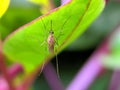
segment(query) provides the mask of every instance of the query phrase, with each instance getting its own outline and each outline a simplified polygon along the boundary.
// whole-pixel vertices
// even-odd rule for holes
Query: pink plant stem
[[[13,66],[8,69],[8,74],[11,79],[13,79],[18,73],[23,71],[21,65],[17,64],[14,64]],[[9,85],[7,81],[2,74],[0,77],[0,90],[10,90]]]
[[[45,78],[47,81],[51,89],[49,90],[64,90],[64,89],[56,73],[54,68],[53,67],[51,63],[48,63],[45,67],[43,71],[43,73],[45,77]]]
[[[119,70],[115,69],[113,73],[112,80],[111,78],[109,89],[107,90],[119,90],[120,88],[120,70],[118,69]],[[115,35],[120,33],[120,26],[119,24],[113,32],[111,36],[111,38],[114,38],[114,36],[117,36]],[[118,39],[120,39],[119,37]]]
[[[13,65],[9,68],[8,73],[11,79],[12,78],[13,79],[18,73],[23,72],[23,69],[21,65],[17,63]]]
[[[69,85],[66,90],[87,90],[88,88],[93,82],[102,70],[104,70],[104,68],[100,65],[99,61],[101,60],[101,56],[106,53],[108,52],[107,47],[107,42],[109,41],[105,40],[102,44],[101,46],[100,44],[100,46],[93,54],[88,60],[88,61],[84,66],[78,73],[76,76]]]
[[[0,57],[0,69],[2,73],[3,76],[7,82],[9,87],[9,90],[14,90],[14,88],[12,84],[12,79],[10,77],[8,71],[7,73],[7,68],[5,64],[1,58],[1,55]]]
[[[10,90],[9,85],[5,78],[2,76],[0,76],[0,90]]]
[[[120,80],[120,70],[115,70],[112,77],[110,85],[108,90],[119,90]]]
[[[25,75],[23,82],[15,89],[17,90],[28,90],[35,79],[38,75],[38,72],[40,72],[40,67],[37,67],[35,71],[31,72],[29,75]]]
[[[2,74],[6,81],[7,81],[9,90],[14,90],[14,88],[12,84],[12,79],[11,79],[7,70],[7,67],[4,60],[4,56],[2,52],[2,42],[0,40],[0,70],[2,73]]]

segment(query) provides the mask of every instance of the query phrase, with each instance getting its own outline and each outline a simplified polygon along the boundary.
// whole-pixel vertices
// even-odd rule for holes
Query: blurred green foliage
[[[0,31],[2,35],[2,39],[6,38],[5,37],[16,29],[25,24],[31,21],[41,15],[40,11],[38,6],[35,5],[28,2],[22,1],[24,2],[17,2],[20,0],[16,0],[16,2],[12,2],[12,0],[11,1],[11,2],[10,6],[7,11],[1,19],[0,22]]]
[[[111,79],[112,73],[112,71],[108,71],[104,73],[101,73],[93,83],[88,90],[108,90],[109,84],[111,83],[109,83]]]
[[[119,69],[120,69],[120,26],[118,26],[112,34],[109,41],[109,46],[108,44],[109,48],[108,46],[109,50],[109,53],[105,55],[104,56],[102,62],[103,65],[109,69],[114,69],[112,70]]]

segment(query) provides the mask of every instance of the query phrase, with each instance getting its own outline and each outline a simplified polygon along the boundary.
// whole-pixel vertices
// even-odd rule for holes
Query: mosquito
[[[58,45],[58,44],[57,40],[58,39],[59,40],[60,35],[61,37],[61,32],[63,29],[69,18],[67,19],[66,19],[62,26],[60,30],[60,34],[58,35],[56,40],[56,37],[55,38],[54,33],[52,25],[52,19],[50,22],[50,27],[49,34],[46,41],[48,48],[49,52],[51,53],[55,53],[56,59],[56,71],[59,78],[59,68],[58,64],[57,51],[55,49],[55,45],[59,46]],[[41,19],[45,29],[46,31],[46,26],[43,20]],[[42,45],[43,45],[43,44],[42,43]]]

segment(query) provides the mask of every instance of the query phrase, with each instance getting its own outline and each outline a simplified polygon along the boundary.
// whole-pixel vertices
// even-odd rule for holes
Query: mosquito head
[[[51,29],[49,32],[50,34],[54,34],[54,33]]]

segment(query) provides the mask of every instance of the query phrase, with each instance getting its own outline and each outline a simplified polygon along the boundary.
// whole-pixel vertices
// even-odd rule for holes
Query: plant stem
[[[47,81],[51,89],[52,90],[64,90],[64,89],[58,77],[54,68],[50,62],[45,66],[44,70],[43,68],[43,73],[45,77],[45,78]]]
[[[17,64],[12,65],[9,69],[8,71],[10,78],[14,78],[18,73],[23,72],[23,69],[21,65],[16,63]]]
[[[100,44],[100,46],[93,54],[88,60],[88,61],[84,66],[78,73],[76,76],[69,85],[66,90],[87,90],[88,88],[96,78],[99,74],[104,68],[101,66],[99,61],[101,60],[103,54],[108,53],[107,45],[108,41],[109,40],[105,40],[102,44],[101,46]]]
[[[15,90],[12,84],[12,79],[11,79],[7,70],[7,67],[4,60],[4,56],[2,52],[2,42],[0,40],[0,70],[2,73],[2,74],[6,80],[8,84],[9,88],[8,86],[9,90]]]
[[[30,73],[28,74],[30,75],[25,75],[23,82],[15,89],[17,90],[28,90],[28,89],[31,85],[35,79],[36,76],[37,78],[38,72],[39,70],[40,72],[40,67],[38,67],[35,69],[36,70]]]
[[[21,66],[18,64],[14,64],[13,66],[9,68],[8,72],[8,76],[9,75],[11,79],[15,79],[14,78],[18,73],[23,71]],[[10,90],[7,80],[5,79],[3,75],[1,75],[0,78],[0,90]]]
[[[108,90],[119,90],[120,80],[120,70],[117,70],[113,72],[113,75],[111,80],[110,85]]]

